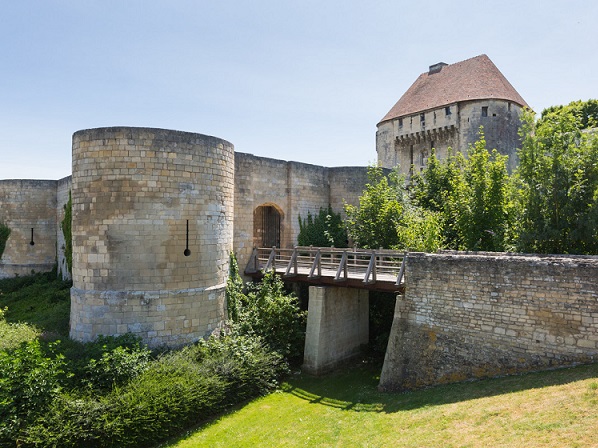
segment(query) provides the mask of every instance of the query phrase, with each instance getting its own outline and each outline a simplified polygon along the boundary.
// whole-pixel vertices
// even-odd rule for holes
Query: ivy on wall
[[[6,243],[8,239],[11,232],[10,228],[3,223],[0,222],[0,259],[5,249]]]
[[[65,241],[64,252],[67,263],[68,272],[72,274],[72,198],[70,190],[69,193],[69,198],[67,204],[64,205],[65,212],[64,217],[61,223],[61,227]]]

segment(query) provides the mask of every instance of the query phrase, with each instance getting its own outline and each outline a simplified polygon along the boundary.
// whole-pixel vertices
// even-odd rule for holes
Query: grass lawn
[[[70,283],[57,279],[55,273],[44,273],[25,277],[17,277],[0,280],[0,309],[8,308],[5,314],[6,322],[13,323],[27,323],[34,326],[41,331],[56,337],[64,337],[69,335],[70,295]]]
[[[378,393],[377,388],[379,367],[365,364],[352,369],[320,378],[298,375],[291,377],[278,392],[251,402],[243,407],[207,424],[184,438],[165,446],[172,448],[209,447],[493,447],[598,447],[598,365],[444,386],[403,394]]]

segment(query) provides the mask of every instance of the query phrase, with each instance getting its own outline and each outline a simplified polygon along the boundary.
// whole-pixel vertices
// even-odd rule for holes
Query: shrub
[[[101,355],[97,358],[91,358],[83,369],[82,382],[90,389],[98,391],[107,391],[111,390],[116,386],[124,385],[145,371],[149,366],[151,351],[143,346],[139,343],[132,346],[124,346],[108,347],[105,343],[101,347]],[[94,345],[102,344],[103,341],[95,341]]]
[[[1,258],[5,249],[6,243],[9,237],[11,232],[10,228],[3,223],[0,222],[0,258]]]
[[[247,293],[243,292],[236,262],[232,260],[230,278],[238,277],[229,281],[227,288],[227,297],[232,325],[232,329],[242,335],[257,336],[261,337],[270,348],[289,359],[302,357],[305,337],[306,312],[300,310],[297,298],[284,292],[284,285],[280,278],[272,273],[266,273],[261,282],[256,284],[250,283],[246,285]]]
[[[8,308],[0,309],[0,350],[5,350],[17,348],[22,343],[35,339],[39,334],[39,330],[32,326],[24,323],[10,323],[6,322],[4,315],[7,309]]]
[[[319,213],[314,217],[309,211],[304,221],[298,216],[300,230],[297,239],[298,246],[315,246],[324,247],[333,246],[339,248],[347,247],[348,243],[348,236],[340,214],[333,211],[330,205],[327,209],[320,208]]]
[[[9,442],[15,442],[22,438],[24,429],[48,408],[50,404],[61,393],[60,380],[63,373],[64,361],[61,355],[46,357],[37,339],[22,344],[16,349],[8,351],[0,351],[0,445],[5,445]]]
[[[134,380],[98,398],[88,397],[81,398],[64,394],[57,399],[47,413],[40,416],[27,432],[27,443],[33,445],[69,447],[137,447],[154,445],[159,441],[176,434],[193,423],[207,419],[227,406],[266,392],[276,385],[278,376],[284,371],[284,363],[280,355],[270,352],[260,339],[232,334],[224,334],[218,338],[214,337],[176,352],[167,353],[154,362]]]

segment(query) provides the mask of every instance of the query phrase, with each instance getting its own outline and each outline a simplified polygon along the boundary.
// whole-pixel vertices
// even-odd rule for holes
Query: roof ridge
[[[443,66],[438,70],[438,64],[432,65],[436,69],[421,73],[415,81],[379,123],[436,108],[464,101],[487,99],[500,99],[514,102],[526,108],[527,104],[498,68],[485,53],[462,61]]]

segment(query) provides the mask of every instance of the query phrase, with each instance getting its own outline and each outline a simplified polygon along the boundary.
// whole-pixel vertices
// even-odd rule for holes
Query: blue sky
[[[263,156],[329,166],[364,165],[375,162],[375,125],[428,66],[438,62],[452,63],[486,53],[537,113],[551,105],[598,97],[598,2],[590,0],[412,1],[286,1],[82,0],[0,0],[0,178],[57,179],[71,174],[71,137],[76,130],[107,126],[141,126],[181,130],[217,136],[233,143],[237,151]]]

